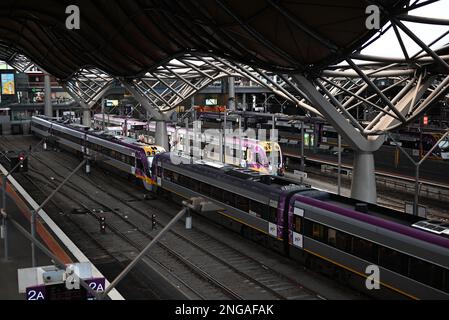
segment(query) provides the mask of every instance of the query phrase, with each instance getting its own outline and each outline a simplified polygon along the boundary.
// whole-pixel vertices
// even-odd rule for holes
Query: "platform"
[[[29,241],[13,227],[9,226],[8,230],[9,240],[9,259],[5,262],[4,255],[4,250],[3,241],[1,241],[0,252],[0,268],[3,272],[0,272],[0,300],[25,300],[26,298],[24,294],[19,294],[17,269],[20,269],[32,267],[31,256],[31,246]],[[21,212],[17,205],[8,196],[7,201],[7,212],[26,229],[29,229],[29,222]],[[37,261],[38,265],[51,265],[51,260],[37,249]]]
[[[0,273],[0,300],[21,300],[26,298],[23,294],[19,294],[18,283],[18,269],[28,268],[32,267],[31,252],[31,243],[9,221],[7,230],[8,232],[8,260],[4,260],[4,241],[0,241],[1,246],[0,251],[0,265],[3,272]],[[46,214],[43,210],[40,209],[36,224],[37,239],[43,244],[62,262],[66,264],[81,262],[91,262],[78,248]],[[30,230],[31,209],[36,210],[39,206],[28,194],[13,177],[9,176],[6,201],[6,207],[8,215],[27,230]],[[37,266],[46,266],[55,264],[42,252],[36,246],[36,258]],[[123,298],[117,290],[113,290],[108,296],[112,299],[122,300]],[[93,274],[95,278],[103,278],[103,276],[94,265],[93,267]],[[0,165],[0,172],[5,175],[6,169]],[[106,285],[110,284],[106,279]],[[0,182],[0,191],[2,186]]]

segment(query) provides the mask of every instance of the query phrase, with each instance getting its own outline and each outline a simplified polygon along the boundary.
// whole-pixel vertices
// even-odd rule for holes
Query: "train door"
[[[250,152],[248,147],[244,147],[246,148],[243,148],[243,153],[240,166],[244,168],[247,168],[248,166],[248,160],[249,152]]]

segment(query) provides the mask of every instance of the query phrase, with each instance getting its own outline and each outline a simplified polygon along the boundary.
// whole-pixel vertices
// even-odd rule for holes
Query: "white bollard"
[[[191,230],[193,225],[192,220],[192,215],[191,217],[190,215],[186,217],[186,230]]]

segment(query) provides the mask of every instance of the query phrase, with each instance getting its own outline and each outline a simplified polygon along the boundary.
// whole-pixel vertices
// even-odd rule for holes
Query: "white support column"
[[[51,98],[51,81],[50,76],[49,74],[45,74],[44,77],[44,81],[45,99],[45,103],[44,112],[45,116],[49,117],[53,117],[53,110]]]
[[[354,151],[354,164],[352,182],[351,194],[351,198],[369,203],[376,204],[377,202],[377,187],[376,183],[375,168],[374,155],[372,152]]]
[[[228,80],[228,95],[229,93],[228,102],[228,110],[231,111],[235,111],[236,102],[235,85],[235,79],[234,77],[230,77]]]
[[[88,126],[90,127],[92,123],[92,119],[91,110],[90,108],[84,108],[83,111],[82,123],[84,126]]]
[[[69,89],[66,84],[63,84],[63,87],[76,102],[79,103],[83,111],[82,120],[82,124],[86,126],[92,126],[92,109],[95,104],[102,98],[103,98],[106,93],[112,86],[112,81],[106,83],[103,87],[99,88],[96,93],[87,100],[82,99],[76,94]]]
[[[153,107],[148,100],[139,93],[133,85],[123,80],[122,83],[125,87],[144,108],[148,112],[152,115],[154,121],[156,121],[156,126],[155,143],[163,147],[169,152],[169,139],[168,134],[167,125],[166,121],[168,120],[166,115],[159,111],[158,108]]]
[[[167,127],[167,123],[164,121],[158,121],[156,122],[156,126],[155,143],[158,145],[163,147],[167,151],[169,151],[169,140]]]
[[[345,141],[350,144],[353,149],[355,154],[354,159],[353,181],[352,186],[351,197],[358,200],[373,204],[377,203],[377,194],[374,157],[373,152],[377,151],[382,145],[384,141],[384,137],[379,137],[376,139],[368,139],[349,123],[345,117],[326,99],[323,96],[309,80],[302,76],[298,75],[295,78],[299,87],[308,97],[313,104],[339,132]]]

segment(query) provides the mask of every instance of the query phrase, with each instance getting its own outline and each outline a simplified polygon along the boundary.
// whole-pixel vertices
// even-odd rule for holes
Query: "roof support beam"
[[[136,89],[135,84],[129,82],[124,80],[121,80],[121,82],[124,86],[133,96],[145,109],[147,111],[151,114],[152,118],[156,121],[165,121],[167,120],[163,113],[155,106],[151,105],[147,98],[143,96],[140,94],[138,89]]]
[[[371,152],[376,151],[380,148],[384,141],[381,137],[366,139],[361,132],[354,127],[317,89],[313,83],[301,75],[296,75],[292,77],[295,79],[298,86],[307,96],[307,97],[312,103],[340,133],[345,141],[350,144],[353,149],[362,151],[363,152]]]

